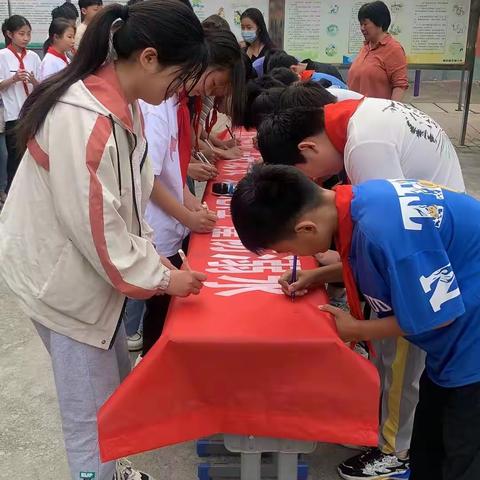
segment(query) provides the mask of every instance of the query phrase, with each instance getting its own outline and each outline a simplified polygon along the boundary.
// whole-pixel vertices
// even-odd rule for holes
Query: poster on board
[[[269,0],[245,1],[247,0],[189,0],[198,18],[202,21],[213,14],[219,15],[228,22],[232,31],[240,41],[241,39],[240,16],[247,8],[254,7],[259,9],[262,13],[268,27]],[[116,0],[104,0],[104,6],[116,2]],[[126,4],[126,0],[118,0],[118,3]]]
[[[0,22],[3,23],[3,22],[7,17],[8,19],[9,13],[8,6],[7,2],[0,2]]]
[[[258,0],[254,1],[242,0],[190,0],[190,1],[195,12],[201,21],[213,14],[218,14],[227,20],[233,32],[239,40],[241,39],[240,32],[240,16],[247,8],[254,7],[259,9],[262,13],[268,27],[269,0]],[[62,4],[65,0],[10,0],[12,14],[18,14],[26,17],[32,25],[32,39],[31,48],[41,48],[48,35],[48,30],[51,20],[51,13],[52,9]],[[8,8],[6,0],[0,0],[0,19],[8,18]],[[105,6],[115,3],[126,4],[128,0],[102,0]],[[72,1],[76,6],[79,4],[75,1]]]
[[[240,16],[247,8],[254,7],[259,9],[262,13],[265,19],[266,24],[268,27],[269,0],[259,0],[255,1],[241,0],[190,0],[193,9],[200,21],[204,20],[212,14],[217,14],[226,20],[229,24],[232,31],[240,41],[241,39]],[[125,4],[127,0],[104,0],[104,5],[115,3],[120,3]]]
[[[32,26],[32,38],[30,48],[41,48],[48,37],[48,31],[51,21],[51,11],[56,7],[62,4],[63,0],[10,0],[11,13],[21,15],[28,19]]]
[[[191,3],[195,12],[201,21],[213,14],[218,14],[228,22],[232,31],[240,41],[241,37],[240,16],[247,8],[255,7],[261,11],[265,19],[266,25],[268,26],[269,0],[247,1],[243,0],[191,0]]]
[[[392,20],[389,32],[404,46],[409,64],[463,64],[465,59],[470,9],[470,0],[384,0],[391,12]],[[351,0],[285,0],[285,11],[284,49],[301,59],[309,58],[329,63],[350,63],[363,45],[363,37],[360,31],[358,19],[358,10],[365,1]]]

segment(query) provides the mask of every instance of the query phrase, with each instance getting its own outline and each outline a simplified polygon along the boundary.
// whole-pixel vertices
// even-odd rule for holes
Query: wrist
[[[164,273],[158,289],[163,293],[169,288],[171,280],[171,271],[167,267],[163,266],[164,270]]]
[[[367,332],[365,326],[366,328],[368,322],[363,320],[355,320],[351,327],[351,334],[350,336],[354,342],[366,341],[369,340]]]
[[[323,286],[327,283],[328,283],[327,279],[325,277],[325,272],[323,267],[322,267],[312,270],[311,284],[317,287],[319,287]]]
[[[194,212],[185,207],[184,206],[184,211],[181,218],[178,219],[182,224],[191,230],[193,229],[194,217]]]

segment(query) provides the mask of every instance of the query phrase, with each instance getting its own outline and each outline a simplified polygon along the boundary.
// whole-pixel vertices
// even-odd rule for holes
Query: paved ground
[[[3,328],[0,343],[0,480],[16,478],[24,480],[68,480],[68,472],[63,447],[61,430],[49,359],[32,327],[2,283],[0,283],[0,324]],[[196,478],[196,466],[199,460],[196,456],[193,443],[188,443],[137,456],[133,459],[138,466],[155,475],[158,480],[188,480]],[[449,133],[456,144],[460,127],[460,114],[454,111],[456,92],[454,82],[445,82],[440,84],[424,85],[421,97],[412,102],[432,114]],[[476,87],[466,146],[458,149],[469,191],[480,198],[480,88]],[[353,452],[340,446],[321,445],[314,454],[308,457],[311,468],[311,480],[336,480],[335,465]]]

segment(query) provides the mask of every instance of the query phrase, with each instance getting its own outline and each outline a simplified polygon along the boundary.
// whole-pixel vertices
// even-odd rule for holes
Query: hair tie
[[[121,13],[120,18],[125,22],[128,20],[129,16],[129,8],[128,4],[124,4],[126,5],[122,5]]]

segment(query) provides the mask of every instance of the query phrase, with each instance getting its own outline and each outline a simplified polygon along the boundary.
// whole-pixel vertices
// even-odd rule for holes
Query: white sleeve
[[[8,68],[7,67],[7,63],[3,56],[4,55],[0,55],[0,83],[4,80],[8,79],[7,72]]]
[[[352,184],[357,184],[374,179],[402,179],[404,177],[396,145],[392,143],[377,141],[367,141],[357,144],[345,153],[345,170]]]
[[[157,176],[161,174],[165,160],[169,158],[169,154],[171,141],[171,137],[168,124],[167,109],[157,108],[154,113],[149,109],[142,109],[143,111],[145,124],[145,134],[148,144],[148,150],[152,165],[153,173]]]
[[[40,65],[38,70],[38,76],[36,75],[37,78],[40,82],[59,71],[57,62],[56,62],[54,57],[47,53]]]

